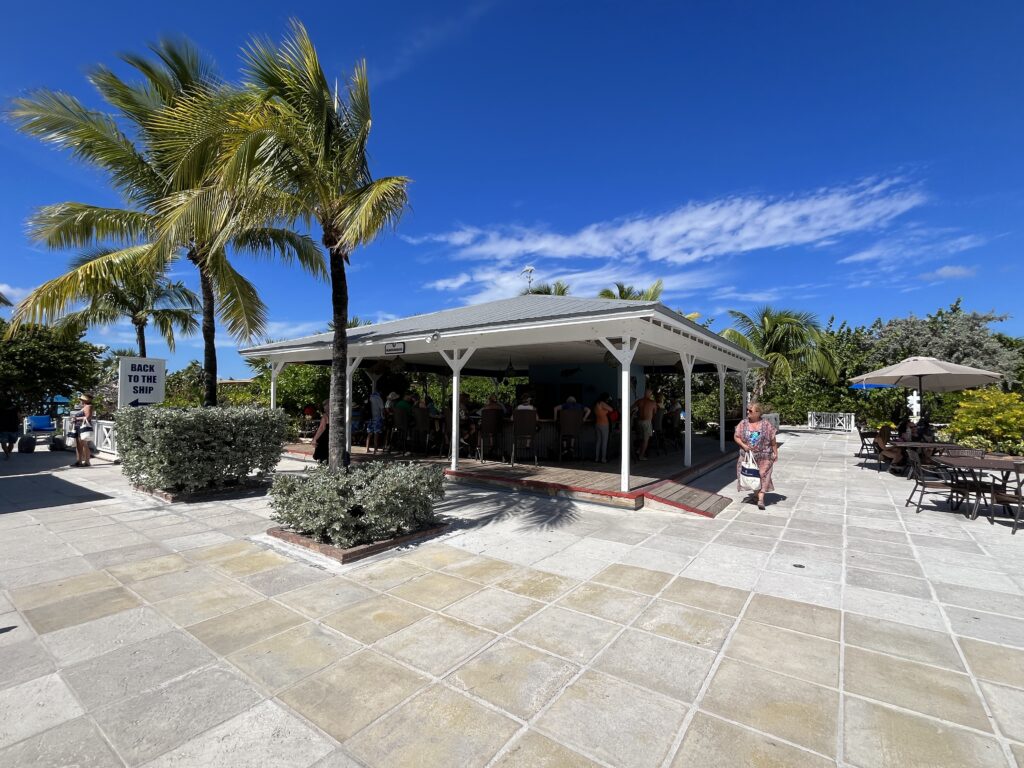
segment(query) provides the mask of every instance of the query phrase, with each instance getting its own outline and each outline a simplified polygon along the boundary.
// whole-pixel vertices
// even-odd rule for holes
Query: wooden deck
[[[668,511],[689,512],[713,517],[729,505],[731,499],[686,484],[687,478],[694,478],[728,462],[735,461],[735,452],[729,443],[725,455],[719,452],[718,440],[695,436],[693,443],[693,467],[685,469],[681,452],[673,451],[660,455],[654,454],[645,462],[633,461],[631,466],[630,491],[619,491],[620,475],[617,457],[604,464],[587,461],[577,461],[561,463],[542,462],[537,466],[531,463],[512,465],[498,461],[479,461],[475,459],[460,459],[458,470],[445,469],[446,475],[453,481],[502,487],[510,490],[544,493],[611,505],[632,510],[646,507]],[[408,458],[447,465],[449,460],[442,457],[401,457],[391,454],[367,455],[362,448],[353,447],[352,462],[385,459]],[[309,454],[308,446],[289,446],[289,452]]]

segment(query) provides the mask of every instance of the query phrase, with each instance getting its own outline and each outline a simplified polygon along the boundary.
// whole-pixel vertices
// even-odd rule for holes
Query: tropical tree
[[[568,283],[560,280],[556,280],[552,283],[542,282],[524,289],[520,295],[527,295],[531,294],[540,295],[549,295],[566,296],[570,294],[570,287]]]
[[[645,301],[658,301],[664,289],[663,280],[659,279],[645,289],[639,289],[621,282],[616,282],[614,289],[603,289],[598,293],[599,298],[624,300]]]
[[[12,306],[12,302],[0,291],[0,306]]]
[[[328,253],[334,333],[331,372],[329,454],[332,468],[341,464],[345,445],[345,385],[347,354],[348,287],[346,268],[355,249],[374,240],[382,230],[395,226],[407,204],[408,177],[398,176],[372,178],[366,150],[371,127],[370,95],[365,62],[358,63],[343,93],[330,87],[309,34],[300,22],[293,20],[285,40],[279,46],[263,39],[252,42],[245,53],[246,95],[242,100],[218,104],[202,98],[185,100],[164,113],[165,147],[176,154],[179,168],[187,170],[195,161],[216,154],[219,158],[222,184],[230,194],[255,188],[277,196],[280,215],[292,221],[315,221],[322,231],[322,242]]]
[[[836,365],[827,349],[819,343],[821,339],[821,328],[813,313],[784,309],[777,310],[764,306],[755,311],[753,316],[734,310],[728,311],[734,322],[734,327],[724,330],[721,335],[747,351],[757,355],[768,363],[767,368],[757,369],[754,391],[754,399],[759,399],[771,382],[776,379],[791,380],[795,367],[801,366],[829,381],[836,382]]]
[[[212,64],[187,43],[163,41],[151,47],[155,59],[126,54],[122,59],[142,75],[141,82],[128,83],[103,66],[95,69],[88,78],[111,109],[110,113],[88,109],[77,99],[65,93],[43,90],[15,100],[10,115],[20,130],[66,150],[107,175],[124,202],[123,208],[69,202],[38,209],[29,220],[30,237],[51,248],[104,249],[97,257],[77,263],[68,273],[47,283],[22,304],[7,333],[13,334],[23,322],[48,322],[61,316],[76,298],[102,293],[108,285],[125,283],[133,273],[159,274],[173,259],[185,258],[197,268],[200,280],[206,405],[217,405],[215,323],[218,316],[233,337],[247,341],[263,333],[266,311],[254,285],[233,268],[228,251],[278,256],[318,276],[327,276],[322,254],[313,239],[276,224],[271,213],[277,208],[258,190],[228,195],[214,182],[212,155],[194,156],[187,167],[172,166],[168,156],[155,141],[153,123],[157,114],[184,99],[230,100],[234,93],[218,79]]]

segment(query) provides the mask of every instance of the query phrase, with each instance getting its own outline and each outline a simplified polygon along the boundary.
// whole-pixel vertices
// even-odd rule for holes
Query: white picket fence
[[[847,413],[808,412],[807,424],[808,428],[815,429],[837,431],[852,432],[856,430],[855,418],[855,414]]]

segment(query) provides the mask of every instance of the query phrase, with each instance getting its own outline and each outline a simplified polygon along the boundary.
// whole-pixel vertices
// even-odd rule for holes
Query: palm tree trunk
[[[194,249],[188,252],[188,258],[199,269],[200,277],[202,312],[202,321],[201,326],[204,345],[204,360],[203,364],[204,378],[204,407],[215,407],[217,403],[217,362],[215,340],[215,317],[216,307],[213,286],[213,280],[199,255]]]
[[[136,324],[136,330],[138,353],[139,357],[147,357],[146,350],[145,325],[141,324]]]
[[[332,352],[329,415],[329,464],[332,470],[342,466],[344,462],[346,427],[345,419],[346,393],[345,386],[347,371],[347,334],[348,304],[349,300],[345,265],[347,254],[343,249],[328,244],[336,244],[338,240],[332,233],[324,233],[324,243],[328,246],[334,333]]]

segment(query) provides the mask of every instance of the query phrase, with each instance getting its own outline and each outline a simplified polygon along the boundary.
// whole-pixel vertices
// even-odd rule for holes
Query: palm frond
[[[239,341],[250,341],[263,335],[265,330],[267,310],[254,285],[235,270],[223,252],[219,252],[205,259],[204,264],[211,276],[217,293],[218,313],[228,332]]]
[[[339,212],[330,225],[338,234],[341,246],[347,251],[372,242],[383,229],[396,226],[407,204],[407,187],[410,181],[407,177],[396,176],[380,178],[343,196]]]
[[[72,202],[41,207],[33,212],[28,220],[28,233],[30,238],[51,248],[59,249],[92,246],[106,241],[124,245],[137,244],[152,237],[154,233],[154,220],[151,214],[128,209],[102,207]]]

